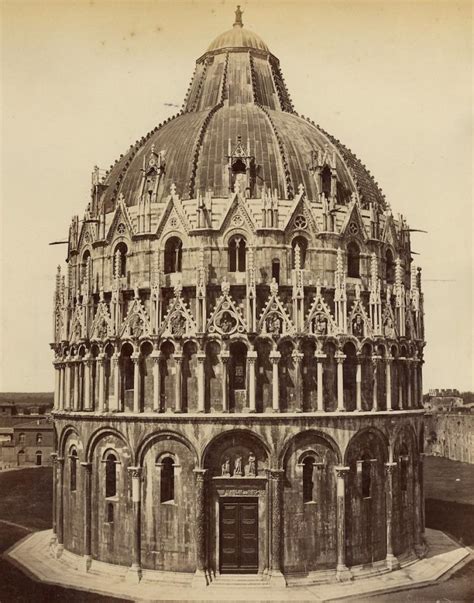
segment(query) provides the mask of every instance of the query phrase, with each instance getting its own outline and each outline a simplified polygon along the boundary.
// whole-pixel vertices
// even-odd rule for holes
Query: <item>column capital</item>
[[[346,355],[341,352],[337,352],[335,355],[336,361],[339,363],[343,363],[346,357]]]
[[[251,351],[250,350],[247,354],[247,362],[249,362],[249,364],[255,364],[257,360],[257,352]]]
[[[270,360],[272,363],[276,363],[280,360],[281,356],[281,354],[280,352],[276,350],[272,350],[269,355]]]
[[[57,456],[56,459],[57,463],[60,463],[58,464],[63,465],[65,460],[64,457]]]
[[[345,466],[337,465],[339,466],[334,466],[334,469],[336,473],[336,477],[339,478],[345,479],[350,470],[350,466]]]
[[[207,469],[203,469],[197,468],[198,469],[194,469],[193,472],[197,481],[205,481],[207,477],[208,474],[208,470]]]
[[[52,464],[55,465],[57,461],[58,455],[56,452],[52,452],[51,454],[50,452],[51,461],[52,459]]]
[[[131,359],[134,363],[138,363],[140,359],[140,354],[139,352],[134,352],[131,356],[130,355]]]
[[[293,359],[297,362],[301,362],[304,356],[304,354],[303,353],[298,351],[295,348],[292,353],[291,355]]]
[[[389,355],[385,357],[385,360],[387,364],[389,364],[393,362],[394,358],[393,356]]]
[[[181,362],[183,358],[183,354],[180,352],[175,352],[173,355],[173,359],[177,362]]]
[[[84,469],[85,472],[90,474],[92,471],[92,463],[90,462],[80,462],[80,464]]]
[[[138,466],[130,466],[132,467],[128,467],[127,470],[130,474],[133,480],[134,479],[140,479],[142,472],[142,467]]]
[[[389,475],[393,474],[394,471],[397,466],[397,463],[395,462],[387,462],[389,463],[385,463],[385,471],[387,475]]]
[[[220,357],[221,361],[223,362],[227,362],[229,360],[230,356],[230,352],[226,350],[222,351],[221,350]]]
[[[196,353],[196,358],[198,362],[204,362],[206,358],[206,354],[204,351],[200,351]]]
[[[314,353],[314,357],[318,360],[322,360],[326,358],[327,356],[326,354],[322,352],[317,351]]]
[[[284,471],[280,469],[267,469],[268,478],[275,481],[280,480],[282,476],[284,473]]]

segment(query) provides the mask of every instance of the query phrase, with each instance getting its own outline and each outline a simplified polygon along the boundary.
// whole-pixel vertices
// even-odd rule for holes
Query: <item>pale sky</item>
[[[1,7],[2,30],[0,96],[1,103],[0,391],[53,391],[52,351],[52,303],[56,266],[65,259],[66,246],[47,246],[50,241],[66,238],[71,217],[83,213],[89,200],[91,168],[96,164],[105,169],[128,147],[160,122],[179,111],[197,59],[216,36],[232,26],[236,2],[135,1],[27,2],[3,0]],[[414,261],[423,268],[427,346],[425,350],[424,388],[453,387],[463,390],[473,389],[472,350],[472,80],[471,3],[454,1],[416,2],[286,1],[240,0],[245,27],[258,33],[278,58],[297,112],[313,119],[357,154],[378,180],[395,214],[403,213],[412,227],[427,230],[428,234],[412,233],[412,249],[419,252]]]

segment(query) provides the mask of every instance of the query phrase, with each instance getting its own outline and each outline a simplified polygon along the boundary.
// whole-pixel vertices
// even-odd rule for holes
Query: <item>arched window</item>
[[[164,269],[165,273],[180,273],[182,270],[182,241],[177,237],[173,236],[168,239],[165,244],[164,257]]]
[[[41,466],[42,464],[42,451],[37,451],[36,454],[36,464],[37,466]]]
[[[297,269],[304,269],[305,265],[308,243],[307,239],[302,236],[298,236],[293,239],[292,244],[292,268]],[[300,258],[299,266],[295,265],[297,264],[296,249],[298,246]]]
[[[122,360],[123,386],[126,391],[134,390],[134,364],[132,358],[133,349],[131,345],[125,344],[122,349]]]
[[[116,247],[114,253],[114,274],[116,274],[118,269],[118,277],[127,277],[127,258],[128,250],[127,246],[124,242],[120,242]],[[120,254],[119,256],[118,251]]]
[[[275,259],[273,260],[272,261],[272,279],[273,277],[278,284],[280,281],[280,261],[279,259]]]
[[[105,497],[112,497],[116,495],[117,491],[117,470],[116,472],[117,458],[113,453],[109,453],[106,458],[105,465]]]
[[[400,476],[400,488],[402,492],[406,492],[408,484],[408,450],[405,444],[401,447],[399,460]]]
[[[25,433],[20,433],[19,436],[19,441],[20,443],[24,443],[25,441]]]
[[[331,169],[326,164],[321,172],[321,188],[323,195],[328,199],[331,195],[331,184],[332,178]]]
[[[358,246],[355,242],[350,242],[347,247],[347,276],[356,278],[360,277],[360,251]]]
[[[106,509],[107,521],[109,523],[113,523],[114,521],[114,508],[113,504],[109,502],[107,505]]]
[[[43,434],[39,433],[36,436],[36,442],[37,444],[41,444],[42,442],[42,435]]]
[[[70,456],[70,491],[76,491],[77,485],[77,463],[78,457],[76,449],[72,449]]]
[[[370,458],[364,458],[361,463],[361,490],[363,498],[370,498],[371,495],[372,468],[371,470],[372,462]]]
[[[313,492],[314,488],[313,476],[314,464],[314,458],[308,455],[303,461],[303,503],[314,501],[314,496]]]
[[[229,272],[244,272],[246,269],[246,241],[244,237],[240,236],[234,236],[230,239],[228,248],[229,262]]]
[[[386,273],[386,281],[390,284],[394,283],[395,279],[395,267],[393,255],[392,251],[388,248],[385,255]]]
[[[165,457],[162,461],[161,466],[161,479],[160,500],[162,503],[167,502],[174,501],[174,462],[173,458],[169,457]]]

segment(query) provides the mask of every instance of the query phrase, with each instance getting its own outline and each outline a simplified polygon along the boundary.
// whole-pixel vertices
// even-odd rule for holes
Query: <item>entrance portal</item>
[[[220,573],[257,573],[258,569],[258,499],[245,497],[237,498],[226,498],[220,499]]]

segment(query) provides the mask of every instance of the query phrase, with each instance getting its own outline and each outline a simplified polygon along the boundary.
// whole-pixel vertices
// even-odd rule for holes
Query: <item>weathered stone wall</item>
[[[432,455],[445,457],[450,459],[467,463],[474,463],[474,414],[470,414],[458,413],[454,414],[436,413],[430,413],[425,416],[425,452]]]

